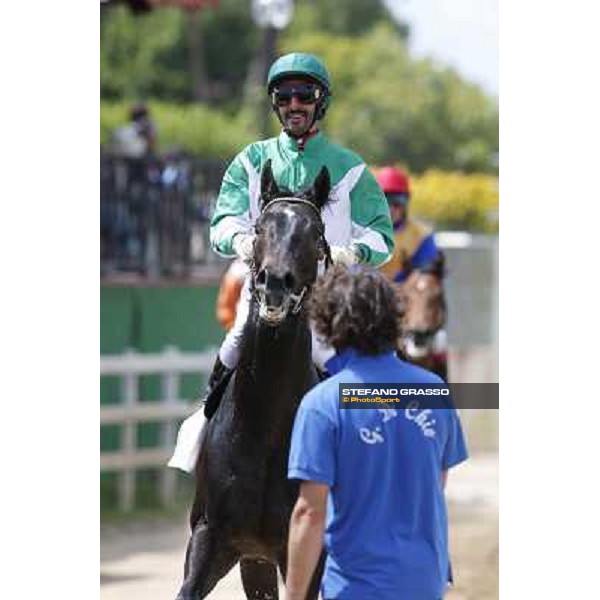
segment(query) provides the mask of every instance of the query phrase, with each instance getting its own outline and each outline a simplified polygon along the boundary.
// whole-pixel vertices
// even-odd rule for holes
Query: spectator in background
[[[113,153],[124,158],[137,159],[145,158],[155,153],[157,137],[156,128],[151,118],[149,110],[146,105],[141,102],[132,106],[130,110],[128,123],[119,127],[113,132],[111,143]]]
[[[140,137],[146,141],[147,153],[154,153],[156,150],[156,146],[157,136],[156,127],[150,116],[149,110],[145,104],[140,103],[132,106],[130,113],[130,121]]]
[[[299,496],[290,521],[286,586],[286,600],[303,600],[324,543],[327,553],[321,592],[324,600],[336,599],[361,600],[439,600],[444,595],[450,576],[447,515],[444,491],[448,470],[467,459],[467,450],[456,410],[421,407],[340,409],[339,404],[339,383],[362,385],[377,382],[442,384],[442,380],[432,373],[398,359],[394,351],[399,327],[398,306],[394,287],[374,268],[336,266],[328,271],[314,288],[310,310],[318,335],[336,348],[336,356],[327,363],[332,376],[311,389],[304,397],[296,415],[290,449],[288,478],[300,480]]]

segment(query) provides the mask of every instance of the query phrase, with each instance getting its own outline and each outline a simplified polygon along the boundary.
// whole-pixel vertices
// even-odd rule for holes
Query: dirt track
[[[456,585],[446,596],[446,600],[492,600],[498,598],[498,463],[496,455],[482,455],[473,458],[463,466],[458,467],[451,475],[448,488],[451,519],[450,536],[451,549]],[[183,558],[188,535],[187,525],[184,518],[178,521],[135,522],[124,525],[103,527],[101,531],[101,600],[169,600],[175,597],[182,573]],[[209,598],[213,600],[238,600],[244,598],[237,568],[219,583]]]

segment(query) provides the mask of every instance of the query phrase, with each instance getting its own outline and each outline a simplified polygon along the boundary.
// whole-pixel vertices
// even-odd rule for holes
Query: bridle
[[[275,324],[279,323],[287,313],[297,314],[301,309],[304,301],[308,296],[313,284],[306,285],[297,293],[290,293],[280,308],[274,309],[268,306],[265,293],[262,289],[258,288],[256,280],[258,275],[256,268],[256,262],[253,261],[251,267],[251,285],[250,290],[257,302],[259,307],[259,313],[264,320]],[[319,209],[311,202],[303,198],[291,197],[280,197],[270,201],[261,212],[262,217],[273,205],[283,202],[294,204],[302,204],[310,207],[314,212],[317,218],[317,223],[319,239],[320,254],[319,261],[324,259],[326,271],[332,263],[332,259],[330,247],[325,237],[325,226]]]

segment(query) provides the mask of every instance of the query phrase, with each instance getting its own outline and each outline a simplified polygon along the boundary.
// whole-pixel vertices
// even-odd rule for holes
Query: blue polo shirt
[[[444,383],[436,375],[398,359],[393,352],[369,356],[348,348],[325,365],[333,376],[309,391],[303,399],[295,419],[288,466],[288,478],[324,483],[330,487],[325,537],[327,557],[321,592],[326,599],[353,600],[436,600],[442,598],[448,581],[449,569],[447,512],[441,481],[442,472],[465,460],[467,452],[458,415],[454,409],[339,409],[339,383]]]

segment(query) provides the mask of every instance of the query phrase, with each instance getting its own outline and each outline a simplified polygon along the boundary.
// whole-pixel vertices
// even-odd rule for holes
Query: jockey
[[[409,215],[410,187],[408,177],[401,169],[387,165],[376,173],[376,179],[386,196],[395,234],[394,239],[395,246],[393,255],[390,261],[380,267],[381,271],[393,282],[401,284],[407,279],[411,269],[423,268],[434,262],[441,255],[434,238],[434,234],[432,230]],[[446,329],[442,328],[435,334],[430,351],[435,363],[446,365],[448,345]],[[407,358],[414,358],[409,347]]]
[[[324,117],[331,102],[331,80],[326,68],[316,56],[302,53],[292,53],[281,57],[269,68],[267,88],[272,107],[282,125],[282,132],[278,137],[250,144],[233,160],[224,177],[210,228],[211,247],[220,255],[237,256],[244,261],[251,260],[253,249],[253,226],[258,214],[258,202],[260,194],[260,175],[264,164],[271,159],[275,179],[279,187],[296,192],[308,187],[324,165],[328,168],[332,182],[331,196],[336,200],[324,211],[323,218],[334,262],[380,264],[389,258],[393,245],[391,223],[385,200],[369,170],[358,155],[331,142],[319,131],[318,122]],[[247,313],[243,308],[244,299],[247,308],[250,298],[248,278],[242,294],[237,320],[223,342],[209,385],[209,393],[222,375],[235,367],[239,356],[239,344]]]
[[[397,283],[405,282],[411,268],[419,268],[429,264],[436,259],[439,253],[432,231],[420,222],[409,216],[410,187],[407,175],[399,168],[387,166],[377,172],[376,178],[387,199],[395,235],[395,247],[393,256],[390,261],[381,267],[382,272],[391,280]]]
[[[322,211],[325,233],[334,263],[380,265],[390,258],[393,247],[393,229],[385,197],[369,169],[357,154],[329,140],[318,128],[331,103],[332,87],[329,73],[319,58],[311,54],[291,53],[280,57],[272,64],[267,77],[267,91],[271,106],[282,126],[279,136],[250,144],[235,157],[225,173],[210,227],[211,246],[218,254],[228,257],[236,256],[248,263],[253,257],[254,223],[259,215],[260,179],[263,166],[270,159],[277,186],[293,193],[309,188],[324,165],[329,170],[332,186],[330,196],[333,201]],[[248,275],[243,287],[234,324],[225,337],[208,382],[205,415],[210,418],[218,406],[218,401],[239,359],[242,331],[248,315],[250,303],[250,279]],[[334,354],[334,349],[321,346],[313,334],[313,359],[320,368]],[[172,458],[171,465],[178,466]]]

